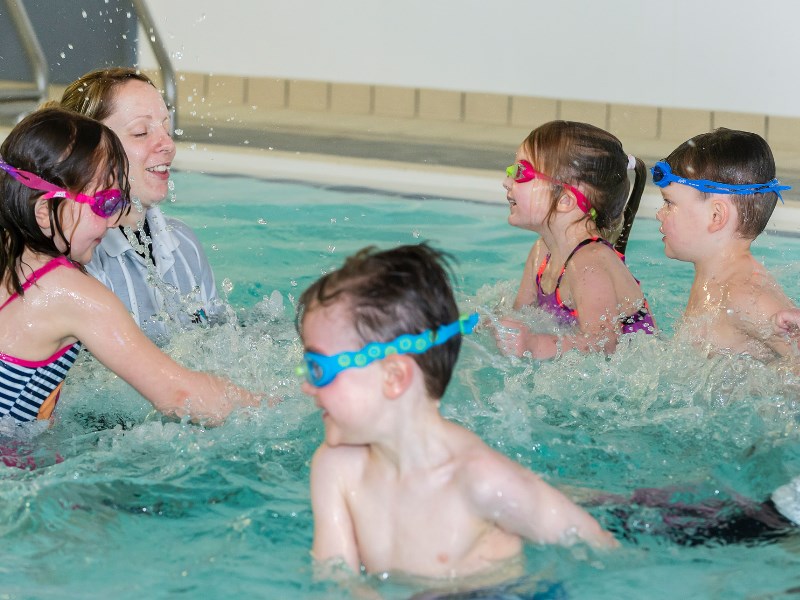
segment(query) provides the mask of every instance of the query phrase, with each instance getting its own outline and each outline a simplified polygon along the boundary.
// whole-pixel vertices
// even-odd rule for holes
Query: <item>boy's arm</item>
[[[731,291],[730,303],[732,309],[732,314],[736,316],[735,326],[744,334],[761,342],[771,348],[774,352],[783,357],[794,354],[791,342],[787,338],[783,331],[776,331],[777,316],[782,315],[787,328],[791,325],[792,313],[800,317],[800,310],[791,307],[791,302],[780,290],[767,293],[763,291],[754,293],[746,287]]]
[[[485,455],[472,461],[468,478],[473,500],[483,518],[494,523],[503,530],[519,535],[533,542],[568,545],[578,538],[596,547],[615,547],[619,544],[610,533],[605,531],[591,515],[553,487],[544,482],[539,476],[504,456],[488,449]]]
[[[312,553],[313,558],[320,563],[328,563],[332,568],[342,560],[356,575],[360,572],[360,559],[352,520],[345,498],[342,481],[344,467],[338,459],[341,453],[323,443],[314,454],[311,465],[311,497],[314,522]]]

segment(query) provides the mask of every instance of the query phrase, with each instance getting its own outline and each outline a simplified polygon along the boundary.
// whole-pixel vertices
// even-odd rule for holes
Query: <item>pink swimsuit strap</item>
[[[57,257],[53,258],[31,274],[22,285],[23,291],[26,291],[33,285],[43,276],[60,266],[65,266],[71,268],[77,268],[69,259],[62,255]],[[14,293],[0,306],[0,310],[4,309],[9,303],[16,299],[19,295],[18,293]]]

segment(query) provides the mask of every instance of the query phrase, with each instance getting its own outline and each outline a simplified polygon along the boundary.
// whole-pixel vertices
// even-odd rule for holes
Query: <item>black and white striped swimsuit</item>
[[[81,348],[80,342],[76,342],[59,350],[49,358],[39,361],[33,361],[17,358],[0,351],[0,417],[9,416],[20,422],[24,422],[49,418],[58,400],[63,383],[67,373],[76,360]],[[60,266],[75,267],[66,257],[61,256],[53,259],[37,270],[23,283],[22,288],[26,290],[45,274]],[[0,308],[0,311],[19,296],[14,293]]]

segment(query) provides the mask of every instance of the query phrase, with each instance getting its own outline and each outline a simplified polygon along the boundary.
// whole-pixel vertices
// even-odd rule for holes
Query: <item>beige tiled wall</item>
[[[639,139],[653,140],[658,138],[659,128],[659,108],[652,107],[618,104],[610,104],[609,109],[609,131],[622,140],[633,137]]]
[[[767,138],[770,144],[774,149],[785,150],[796,150],[800,144],[800,119],[785,117],[776,117],[775,116],[767,118]]]
[[[335,83],[331,85],[330,110],[335,113],[364,115],[368,115],[372,113],[372,87],[367,85],[354,84]]]
[[[206,84],[206,95],[209,105],[213,107],[226,106],[240,106],[244,104],[246,96],[245,89],[247,82],[246,78],[228,75],[218,75],[212,74],[208,76]]]
[[[261,109],[281,109],[286,108],[288,100],[288,83],[285,79],[249,78],[247,87],[246,104]]]
[[[706,132],[711,129],[711,113],[707,111],[671,108],[662,108],[660,111],[660,139],[671,140],[679,143],[690,138],[699,133]]]
[[[468,122],[489,124],[496,125],[507,125],[510,121],[510,99],[507,95],[502,95],[483,93],[466,93],[464,96],[464,120]]]
[[[329,98],[330,84],[324,82],[297,80],[289,80],[288,85],[288,108],[300,110],[321,111],[327,111],[330,105]]]
[[[558,118],[559,112],[559,101],[552,99],[538,98],[530,97],[512,96],[510,100],[511,106],[510,125],[513,126],[533,129],[539,125]]]
[[[417,112],[417,94],[415,89],[379,85],[373,86],[374,98],[373,111],[376,116],[381,116],[403,118],[412,118],[416,116]]]
[[[754,132],[762,136],[766,136],[766,117],[763,115],[757,115],[716,111],[712,113],[711,128],[726,127],[730,129],[735,129]]]
[[[609,130],[622,139],[661,141],[675,145],[697,134],[721,126],[760,133],[777,149],[797,149],[800,138],[800,119],[753,114],[633,105],[432,89],[237,76],[183,72],[178,77],[178,109],[187,117],[205,114],[209,111],[246,106],[254,110],[289,110],[326,112],[337,114],[455,122],[530,130],[549,120],[561,119],[587,122]]]
[[[602,103],[572,100],[564,100],[559,102],[559,113],[558,118],[564,120],[585,122],[608,130],[609,105]]]
[[[463,120],[463,93],[443,90],[421,89],[418,92],[418,105],[417,116],[422,119],[428,119],[450,121],[459,121]]]

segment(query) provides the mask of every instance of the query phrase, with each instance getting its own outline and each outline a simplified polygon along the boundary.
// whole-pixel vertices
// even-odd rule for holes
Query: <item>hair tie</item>
[[[628,157],[627,170],[635,170],[636,166],[636,157],[632,155],[629,154]]]

